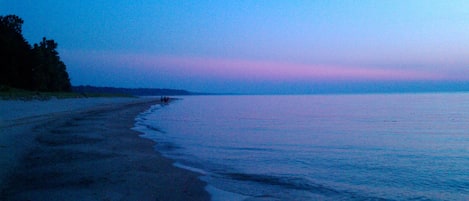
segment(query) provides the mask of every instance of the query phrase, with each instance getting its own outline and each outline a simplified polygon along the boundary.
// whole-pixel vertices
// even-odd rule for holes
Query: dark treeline
[[[184,90],[172,89],[147,88],[126,88],[106,87],[84,86],[73,86],[72,88],[73,92],[80,93],[89,94],[87,93],[109,94],[128,94],[138,96],[151,96],[172,95],[198,95],[198,93],[195,93]]]
[[[44,37],[42,41],[32,46],[26,41],[22,34],[22,26],[24,21],[16,15],[8,15],[6,16],[0,16],[0,87],[4,86],[36,91],[71,91],[71,86],[69,76],[66,70],[66,66],[60,59],[57,49],[57,43],[53,40],[49,40]]]

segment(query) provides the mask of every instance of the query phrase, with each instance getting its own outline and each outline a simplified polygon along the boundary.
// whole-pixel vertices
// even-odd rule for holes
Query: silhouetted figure
[[[170,100],[170,98],[166,96],[161,96],[160,99],[161,102],[164,103],[168,103]]]

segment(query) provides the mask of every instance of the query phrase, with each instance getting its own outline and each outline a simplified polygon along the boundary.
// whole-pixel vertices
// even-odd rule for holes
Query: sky
[[[442,88],[452,89],[469,88],[469,0],[359,0],[306,0],[302,1],[252,0],[183,0],[158,1],[154,0],[69,0],[65,1],[49,0],[0,0],[0,15],[15,14],[24,19],[23,34],[31,44],[39,42],[43,36],[58,42],[60,56],[66,65],[73,85],[84,85],[130,87],[171,88],[202,92],[221,93],[314,93],[322,91],[370,89],[383,90],[394,87],[398,90]]]

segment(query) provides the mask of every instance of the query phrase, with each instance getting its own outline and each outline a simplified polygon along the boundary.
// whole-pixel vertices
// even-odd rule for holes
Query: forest
[[[57,51],[58,44],[54,40],[48,39],[44,37],[39,43],[35,43],[32,47],[26,40],[22,34],[22,26],[24,21],[19,17],[15,15],[8,15],[4,16],[0,16],[0,89],[17,88],[31,91],[50,92],[68,92],[72,90],[69,76],[66,69],[66,65],[61,60]]]

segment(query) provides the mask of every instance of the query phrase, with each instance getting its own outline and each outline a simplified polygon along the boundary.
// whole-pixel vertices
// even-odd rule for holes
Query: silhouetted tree
[[[0,85],[4,85],[14,87],[31,90],[46,91],[71,91],[71,86],[69,76],[66,70],[65,64],[61,61],[57,49],[57,43],[53,40],[48,40],[44,37],[42,41],[38,44],[34,44],[33,49],[24,38],[22,34],[22,28],[23,20],[15,15],[8,15],[6,16],[0,16]]]
[[[18,34],[21,34],[22,30],[22,25],[24,22],[22,19],[15,15],[8,15],[4,17],[2,16],[0,16],[0,21],[2,25],[3,26],[7,29],[12,31]]]
[[[27,89],[31,87],[31,67],[32,63],[31,56],[31,47],[24,38],[21,33],[23,21],[22,19],[15,15],[8,15],[4,17],[0,15],[0,84]]]
[[[34,90],[45,91],[71,91],[71,86],[69,76],[66,70],[65,64],[61,61],[58,53],[56,49],[58,45],[54,40],[48,40],[44,37],[42,41],[38,44],[34,44],[32,51],[34,56],[36,66],[35,64],[32,69],[33,75],[33,82]]]

